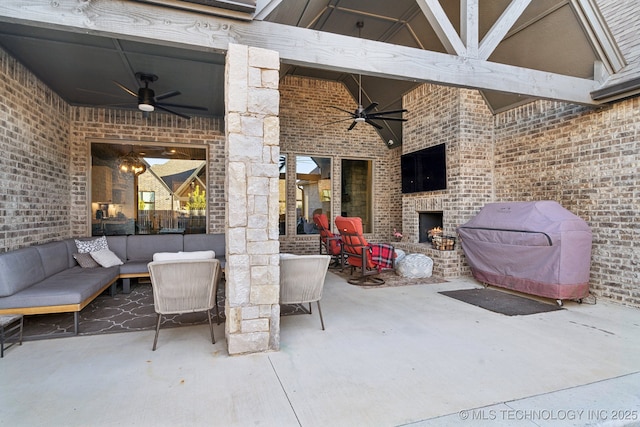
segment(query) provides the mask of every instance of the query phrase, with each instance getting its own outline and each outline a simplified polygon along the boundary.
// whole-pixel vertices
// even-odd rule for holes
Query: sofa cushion
[[[153,258],[153,254],[157,252],[178,252],[183,250],[183,236],[180,234],[163,234],[161,235],[133,235],[127,236],[127,261],[145,261],[150,262]]]
[[[104,249],[108,249],[108,243],[105,235],[100,237],[89,239],[75,239],[75,243],[77,248],[77,253],[87,253],[96,252]]]
[[[119,273],[118,267],[85,269],[76,266],[49,277],[7,298],[0,298],[0,308],[50,306],[82,303],[102,288],[116,279]]]
[[[34,246],[41,256],[42,263],[44,270],[45,276],[50,276],[60,272],[68,268],[68,253],[66,244],[62,241],[58,241]]]
[[[93,259],[93,258],[90,253],[77,253],[73,255],[74,258],[80,266],[80,267],[85,268],[93,268],[101,266]]]
[[[7,297],[32,285],[39,282],[45,278],[45,273],[38,250],[34,247],[28,247],[0,254],[0,297]]]
[[[122,235],[120,236],[107,236],[108,248],[113,252],[123,261],[127,261],[127,236]]]
[[[226,248],[225,233],[218,233],[216,234],[188,234],[184,235],[184,251],[187,252],[192,251],[213,250],[215,253],[215,258],[220,261],[221,268],[225,269],[226,259]]]
[[[122,265],[123,263],[117,255],[108,249],[103,249],[98,251],[92,252],[90,254],[93,259],[99,264],[103,267],[110,267]]]
[[[120,266],[120,274],[125,275],[134,275],[147,274],[149,273],[147,265],[150,261],[128,261]]]
[[[211,250],[215,251],[217,257],[224,256],[226,248],[225,238],[225,234],[186,234],[184,237],[184,251],[187,252],[194,251]]]

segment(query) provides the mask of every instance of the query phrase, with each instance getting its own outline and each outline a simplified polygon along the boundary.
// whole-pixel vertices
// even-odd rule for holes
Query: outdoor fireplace
[[[434,234],[438,229],[441,235],[442,231],[443,223],[443,211],[435,211],[433,212],[419,212],[419,242],[422,243],[427,242],[431,242]]]

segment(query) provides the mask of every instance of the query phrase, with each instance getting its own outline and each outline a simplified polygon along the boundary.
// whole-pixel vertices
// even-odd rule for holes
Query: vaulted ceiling
[[[170,105],[166,107],[181,114],[220,116],[224,115],[224,51],[228,43],[242,43],[280,51],[282,76],[290,74],[343,82],[354,97],[354,105],[341,107],[353,111],[360,95],[364,104],[379,102],[379,110],[400,109],[402,94],[425,82],[481,89],[489,107],[496,113],[539,97],[596,105],[590,93],[626,65],[593,0],[366,0],[262,0],[210,1],[148,0],[39,1],[3,0],[0,4],[0,46],[14,56],[70,104],[137,109],[138,100],[124,89],[136,93],[141,83],[135,72],[157,74],[158,80],[149,84],[158,95],[180,90],[181,94],[169,97],[162,102],[206,107],[207,112]],[[383,140],[402,141],[401,123],[388,121],[379,132]]]

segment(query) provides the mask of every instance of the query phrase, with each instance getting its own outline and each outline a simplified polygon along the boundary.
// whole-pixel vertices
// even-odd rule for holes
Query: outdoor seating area
[[[351,285],[330,270],[323,285],[322,308],[327,330],[321,331],[317,314],[281,317],[281,350],[247,357],[228,356],[223,325],[214,325],[216,344],[212,346],[207,322],[201,325],[162,329],[158,351],[151,352],[154,330],[29,341],[10,349],[0,362],[2,419],[10,425],[111,425],[123,420],[143,420],[152,425],[210,424],[241,426],[259,423],[282,426],[371,425],[401,425],[414,423],[421,426],[469,425],[468,417],[494,416],[508,426],[517,414],[556,414],[571,410],[579,426],[605,424],[620,410],[627,410],[630,417],[640,404],[640,361],[635,355],[640,354],[635,308],[604,302],[593,305],[568,302],[562,309],[547,313],[509,317],[440,295],[442,291],[479,287],[471,278],[452,279],[442,283],[391,288],[366,288]],[[156,402],[151,406],[104,390],[123,390]],[[211,393],[211,384],[225,384],[225,393]]]

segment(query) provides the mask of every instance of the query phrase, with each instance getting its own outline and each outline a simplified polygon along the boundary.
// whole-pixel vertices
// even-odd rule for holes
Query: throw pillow
[[[96,252],[104,249],[108,249],[108,245],[107,241],[106,236],[103,236],[98,238],[89,240],[81,240],[75,239],[75,243],[79,253],[87,253]]]
[[[101,266],[92,258],[92,257],[90,253],[76,253],[72,255],[77,262],[82,268],[93,268]]]
[[[98,251],[90,253],[91,257],[99,264],[103,267],[111,267],[113,266],[122,265],[123,263],[118,257],[117,255],[108,249],[103,249]]]

